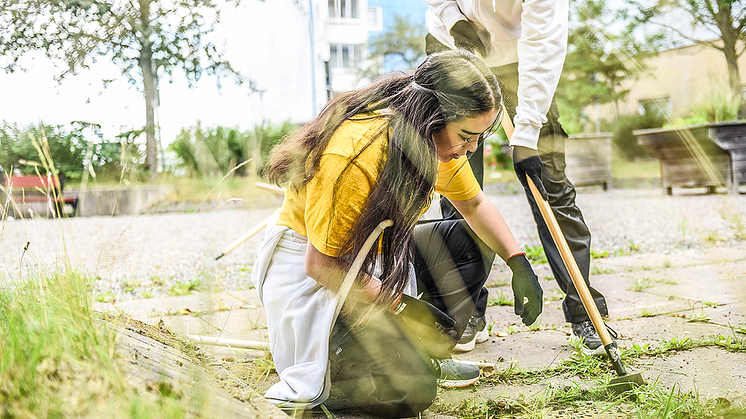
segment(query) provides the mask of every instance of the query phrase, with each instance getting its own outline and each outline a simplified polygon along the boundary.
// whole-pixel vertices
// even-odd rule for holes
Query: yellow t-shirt
[[[319,170],[305,187],[298,191],[288,188],[277,223],[293,229],[307,238],[315,248],[326,255],[338,256],[342,246],[342,241],[357,219],[369,194],[375,185],[379,175],[380,159],[385,155],[388,145],[388,118],[378,112],[354,117],[344,122],[333,135],[321,158]],[[447,163],[439,163],[437,180],[435,191],[452,200],[467,200],[476,196],[480,189],[465,156]]]

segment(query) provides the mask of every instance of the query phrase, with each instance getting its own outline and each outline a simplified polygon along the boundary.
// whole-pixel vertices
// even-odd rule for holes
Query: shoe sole
[[[489,334],[486,328],[478,332],[475,336],[475,338],[468,342],[461,344],[457,344],[453,349],[453,351],[458,352],[467,352],[472,351],[475,347],[477,343],[483,343],[489,339]]]
[[[596,349],[592,349],[586,346],[582,338],[572,334],[568,340],[569,342],[573,343],[580,340],[582,345],[581,349],[584,354],[591,356],[606,356],[607,354],[605,349],[603,345],[599,345]]]
[[[474,378],[467,380],[444,380],[438,379],[437,382],[438,386],[445,388],[457,388],[466,387],[474,384],[478,381],[480,377],[478,376]]]

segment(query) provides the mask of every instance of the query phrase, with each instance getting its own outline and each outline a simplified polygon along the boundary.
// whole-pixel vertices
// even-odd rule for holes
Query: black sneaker
[[[599,336],[590,320],[586,320],[578,323],[572,323],[572,333],[569,341],[581,340],[583,345],[582,350],[588,355],[592,355],[599,356],[606,355],[606,351]],[[613,341],[617,337],[617,333],[607,326],[606,326]]]
[[[455,346],[453,350],[456,352],[467,352],[473,350],[475,347],[476,343],[480,343],[485,342],[490,337],[486,325],[486,320],[484,316],[472,316],[469,321],[461,338]]]
[[[433,363],[435,367],[438,385],[445,388],[456,388],[469,386],[477,382],[481,373],[480,368],[476,365],[469,363],[461,362],[451,359],[432,359]]]

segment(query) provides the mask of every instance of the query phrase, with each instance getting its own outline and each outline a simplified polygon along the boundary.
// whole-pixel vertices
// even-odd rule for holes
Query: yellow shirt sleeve
[[[473,173],[469,164],[466,156],[461,156],[460,158],[452,160],[446,163],[439,162],[438,176],[435,191],[451,200],[466,200],[476,197],[480,191],[480,186]]]

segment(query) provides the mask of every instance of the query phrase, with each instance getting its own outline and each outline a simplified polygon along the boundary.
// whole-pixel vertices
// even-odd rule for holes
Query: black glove
[[[402,294],[400,298],[391,306],[390,311],[401,318],[411,333],[419,339],[432,356],[442,356],[450,351],[457,342],[458,338],[454,319],[430,303]]]
[[[476,51],[480,53],[482,58],[486,56],[486,50],[481,40],[471,23],[465,20],[460,20],[451,28],[450,33],[454,40],[456,47],[468,50],[473,53]]]
[[[533,272],[532,268],[524,253],[520,253],[509,258],[507,264],[513,272],[512,282],[512,286],[514,294],[514,308],[515,314],[520,315],[524,324],[527,326],[533,324],[543,309],[543,290],[539,284],[537,275]],[[528,298],[528,302],[524,304],[524,297]]]
[[[513,146],[513,163],[515,172],[524,188],[528,189],[527,176],[531,178],[544,200],[548,200],[548,194],[542,182],[542,174],[543,164],[538,154],[538,151],[526,147],[518,146]]]

